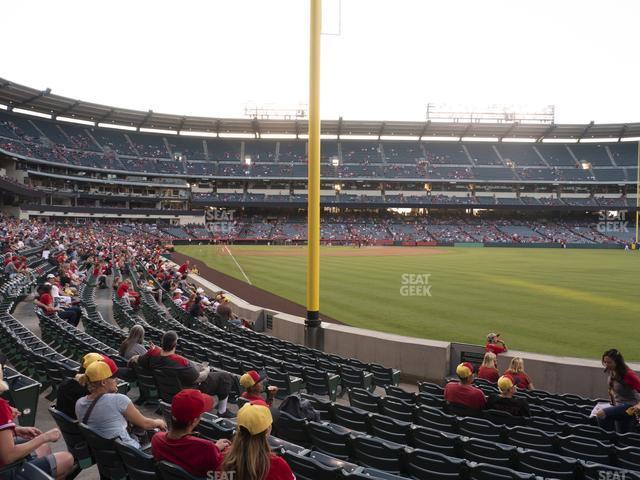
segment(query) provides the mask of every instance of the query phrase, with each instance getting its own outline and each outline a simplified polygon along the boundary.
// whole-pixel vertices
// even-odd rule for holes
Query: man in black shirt
[[[492,395],[488,398],[486,408],[504,411],[516,416],[530,416],[528,402],[522,398],[513,398],[517,390],[511,379],[505,376],[501,376],[498,380],[497,384],[500,391],[499,395]]]

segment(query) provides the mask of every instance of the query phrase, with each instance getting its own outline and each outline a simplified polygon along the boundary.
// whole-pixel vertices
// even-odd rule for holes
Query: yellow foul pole
[[[320,326],[319,313],[320,225],[320,71],[320,46],[322,13],[321,8],[321,0],[310,0],[310,48],[309,81],[309,129],[308,170],[308,241],[307,264],[307,316],[306,323],[307,327],[316,327]]]

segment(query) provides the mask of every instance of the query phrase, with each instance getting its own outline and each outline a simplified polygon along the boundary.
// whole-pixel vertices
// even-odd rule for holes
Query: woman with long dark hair
[[[624,433],[630,430],[635,420],[635,416],[627,414],[627,410],[640,402],[640,378],[627,366],[621,353],[616,348],[605,351],[602,357],[602,363],[609,378],[608,384],[610,401],[612,406],[599,410],[596,414],[601,427],[607,430],[611,430],[615,429],[619,433]]]
[[[129,331],[129,335],[122,343],[119,350],[119,355],[128,360],[135,356],[139,356],[144,355],[147,351],[143,345],[145,332],[143,327],[140,325],[134,325]]]

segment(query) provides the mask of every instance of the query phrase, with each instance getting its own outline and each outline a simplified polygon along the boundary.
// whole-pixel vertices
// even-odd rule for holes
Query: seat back
[[[602,442],[589,438],[580,437],[571,435],[564,437],[557,437],[558,452],[562,455],[596,463],[607,464],[612,464],[613,444]]]
[[[333,421],[338,424],[355,431],[360,432],[368,432],[369,417],[370,413],[357,408],[336,404],[334,404],[333,413]]]
[[[458,425],[459,434],[470,437],[477,438],[493,442],[502,442],[504,427],[494,424],[486,420],[478,418],[467,417],[459,420]]]
[[[371,414],[370,417],[369,433],[374,436],[378,437],[387,441],[405,445],[409,444],[411,429],[411,423],[399,421],[379,414]]]
[[[379,413],[379,407],[380,397],[371,393],[365,389],[357,388],[349,388],[348,393],[349,401],[351,406],[363,410],[374,413]]]
[[[518,471],[532,473],[545,478],[552,478],[560,480],[574,480],[577,476],[579,465],[577,460],[564,457],[550,453],[528,450],[519,449],[518,454]]]
[[[122,461],[116,450],[115,443],[115,439],[108,439],[101,436],[88,426],[79,422],[79,427],[82,434],[89,447],[94,459],[97,464],[101,477],[111,480],[115,480],[126,479],[127,475]]]
[[[154,400],[158,398],[158,388],[156,384],[155,380],[152,374],[147,370],[136,364],[135,363],[134,368],[136,374],[137,380],[138,385],[142,399],[147,400]]]
[[[540,451],[551,452],[555,451],[554,443],[555,436],[534,428],[524,427],[514,427],[506,430],[506,437],[510,444],[523,448],[532,449]]]
[[[52,405],[48,408],[50,413],[61,432],[68,450],[74,457],[80,467],[84,469],[90,467],[94,462],[88,445],[80,429],[78,420],[70,418],[65,414],[55,408],[55,405]]]
[[[478,463],[471,465],[468,480],[536,480],[536,475],[528,473],[518,472],[509,468],[501,467],[486,463]]]
[[[162,461],[157,464],[157,468],[159,475],[162,480],[203,480],[190,474],[180,467],[167,461]]]
[[[408,454],[407,469],[412,478],[421,478],[439,480],[452,480],[462,478],[467,470],[467,464],[465,460],[446,456],[440,453],[417,449]]]
[[[19,474],[21,478],[26,478],[30,480],[54,480],[54,478],[34,465],[29,463],[25,463],[20,470]]]
[[[389,368],[373,363],[370,366],[370,372],[373,373],[375,385],[383,388],[388,385],[392,385],[396,386],[399,385],[400,379],[400,371],[392,368]]]
[[[379,408],[381,413],[392,418],[400,421],[409,422],[413,422],[413,414],[414,408],[413,404],[407,402],[401,399],[394,397],[382,397],[379,403]]]
[[[304,419],[300,419],[293,416],[286,412],[281,410],[279,414],[275,429],[278,437],[293,443],[303,446],[310,446],[309,436],[307,430],[307,421]]]
[[[176,394],[183,389],[176,372],[168,367],[164,369],[153,369],[152,374],[159,391],[160,397],[164,402],[171,403],[175,394]]]
[[[350,441],[350,434],[348,430],[342,429],[339,425],[329,424],[325,424],[317,422],[309,422],[307,428],[309,439],[314,449],[323,453],[342,460],[346,460],[351,456]]]
[[[307,456],[299,455],[292,452],[286,451],[283,456],[294,473],[297,480],[338,480],[340,477],[341,468],[337,467],[329,467]]]
[[[507,445],[479,439],[464,437],[460,443],[464,459],[479,463],[490,459],[493,465],[509,468],[513,468],[516,464],[517,452],[517,448],[511,445]]]
[[[455,416],[449,415],[444,413],[440,410],[431,407],[419,406],[414,413],[414,423],[423,426],[440,431],[452,433],[457,433],[457,420]]]
[[[403,467],[404,447],[390,442],[386,442],[379,439],[362,436],[358,436],[353,439],[354,454],[359,463],[369,467],[375,468],[394,473],[400,473]]]
[[[117,451],[125,467],[129,480],[153,480],[158,477],[153,456],[124,443],[120,439],[116,439],[114,443]]]
[[[454,434],[442,432],[431,428],[420,426],[413,426],[411,433],[410,445],[413,447],[438,452],[450,456],[457,456],[457,444],[459,440],[459,436]]]

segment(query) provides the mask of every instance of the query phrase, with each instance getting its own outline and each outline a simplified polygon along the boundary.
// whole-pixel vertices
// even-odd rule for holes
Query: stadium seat
[[[470,461],[480,463],[490,458],[493,465],[508,468],[512,468],[516,465],[517,451],[517,447],[489,441],[474,438],[462,437],[459,444],[462,453],[462,457]]]
[[[358,462],[365,466],[378,469],[396,474],[400,473],[403,467],[404,452],[405,448],[401,445],[396,444],[379,439],[362,436],[356,436],[353,441],[354,456]]]
[[[307,430],[307,421],[304,419],[297,418],[284,411],[280,411],[274,428],[276,436],[282,439],[304,447],[309,448],[311,445]]]
[[[300,393],[300,398],[309,401],[313,407],[316,412],[320,414],[320,419],[323,421],[332,421],[332,416],[333,404],[330,400],[326,400],[315,396],[304,393]]]
[[[411,392],[407,392],[407,391],[401,388],[396,386],[389,385],[385,387],[385,392],[386,396],[394,397],[404,401],[411,404],[416,404],[416,394]]]
[[[158,388],[159,393],[162,401],[170,404],[172,401],[174,396],[183,389],[176,373],[170,369],[152,369],[152,375]]]
[[[490,409],[481,411],[481,417],[497,425],[506,426],[517,426],[526,424],[526,419],[523,417],[511,415],[510,413],[500,410]]]
[[[548,433],[563,434],[568,434],[570,430],[570,425],[564,422],[560,422],[549,418],[538,417],[534,416],[527,419],[527,426],[534,429],[541,430]]]
[[[615,438],[615,442],[617,446],[622,447],[633,447],[640,448],[640,433],[625,433],[623,434],[617,434]]]
[[[54,478],[43,471],[34,465],[29,463],[24,463],[19,472],[22,478],[26,478],[30,480],[54,480]]]
[[[304,370],[304,380],[306,385],[306,389],[308,393],[328,396],[332,401],[336,400],[338,386],[340,382],[340,377],[315,368],[305,367]]]
[[[232,421],[227,419],[210,417],[205,414],[198,425],[196,426],[195,431],[199,433],[203,438],[207,438],[216,441],[223,438],[231,440],[235,432],[236,426]]]
[[[615,465],[621,468],[625,468],[631,470],[635,470],[640,471],[640,448],[636,447],[616,447],[614,451],[615,461]]]
[[[94,462],[87,444],[83,435],[79,427],[79,421],[71,418],[62,412],[56,409],[54,405],[50,405],[49,411],[57,426],[60,430],[66,445],[67,449],[74,457],[75,461],[79,464],[80,468],[85,469],[91,466]]]
[[[289,452],[285,452],[283,456],[292,470],[296,478],[300,480],[339,480],[342,468],[337,465],[333,467],[327,466],[316,460],[306,455]]]
[[[511,444],[523,448],[553,453],[555,450],[554,442],[555,440],[555,435],[534,428],[517,426],[519,427],[507,428],[506,431],[506,440]]]
[[[365,468],[361,467],[351,472],[343,472],[343,477],[347,480],[406,480],[406,477],[397,475],[380,470],[371,468]]]
[[[414,426],[411,430],[411,437],[409,445],[412,447],[431,451],[435,451],[450,456],[457,456],[457,447],[459,440],[459,436],[454,434],[448,433],[425,427],[419,426]]]
[[[612,464],[613,454],[613,445],[589,438],[575,436],[571,435],[566,437],[558,436],[556,439],[557,443],[558,453],[565,456],[579,459],[595,463],[608,464]]]
[[[157,472],[155,464],[154,457],[151,455],[124,443],[119,439],[115,439],[115,448],[123,463],[129,480],[154,480],[157,476]]]
[[[440,453],[427,451],[425,450],[417,449],[408,453],[406,469],[412,478],[422,479],[445,480],[452,480],[462,478],[468,470],[466,461],[461,459],[446,456]]]
[[[369,433],[372,435],[387,441],[405,445],[408,445],[410,441],[411,431],[411,423],[397,420],[378,414],[371,414],[369,418]]]
[[[370,370],[374,377],[375,386],[384,387],[388,385],[392,385],[396,386],[399,385],[400,379],[400,371],[396,369],[391,368],[387,368],[383,366],[378,364],[372,363],[370,366]]]
[[[613,442],[616,437],[616,433],[612,431],[608,431],[601,428],[597,426],[591,425],[573,425],[569,427],[568,432],[571,435],[592,439],[598,440],[604,442]]]
[[[364,389],[358,388],[352,388],[347,390],[350,404],[353,407],[370,412],[375,413],[379,412],[380,397]]]
[[[422,392],[417,395],[416,400],[417,405],[423,405],[443,410],[446,403],[442,395],[438,395]]]
[[[339,369],[339,373],[341,381],[341,395],[349,388],[361,388],[372,392],[375,388],[374,378],[373,374],[363,369],[359,369],[352,366],[342,364]]]
[[[414,423],[423,426],[440,431],[452,433],[458,433],[458,422],[455,416],[446,414],[439,410],[431,407],[419,406],[414,413]]]
[[[468,480],[535,480],[540,477],[533,474],[518,472],[509,468],[502,467],[487,463],[475,463],[470,465]],[[489,458],[487,461],[491,461]]]
[[[405,422],[413,422],[414,405],[395,397],[382,397],[379,402],[379,410],[382,414],[397,420]]]
[[[157,404],[159,400],[158,389],[154,377],[143,368],[136,364],[134,366],[134,370],[136,375],[137,383],[140,393],[140,398],[135,402],[141,404]]]
[[[351,456],[352,452],[350,446],[350,440],[351,432],[350,430],[335,424],[328,424],[316,422],[309,422],[307,429],[310,441],[314,449],[327,455],[343,460],[348,460]]]
[[[498,443],[502,441],[504,433],[504,427],[494,424],[486,420],[478,418],[467,417],[458,419],[458,432],[462,435]]]
[[[127,474],[124,465],[116,449],[114,439],[108,439],[101,436],[88,426],[80,423],[79,428],[88,446],[97,465],[101,478],[112,480],[127,479]]]
[[[336,404],[333,407],[333,422],[350,429],[359,432],[368,432],[369,419],[370,413],[366,411],[353,407]]]
[[[38,400],[41,390],[42,385],[38,382],[8,367],[4,367],[4,379],[9,386],[9,390],[3,392],[1,396],[7,400],[13,406],[22,412],[18,419],[20,425],[25,426],[34,426],[38,407]]]
[[[580,467],[578,460],[569,458],[554,454],[524,449],[518,449],[518,470],[535,474],[542,477],[563,480],[575,480]]]
[[[159,475],[162,480],[203,480],[190,474],[180,467],[174,464],[165,461],[157,462],[157,467]]]

